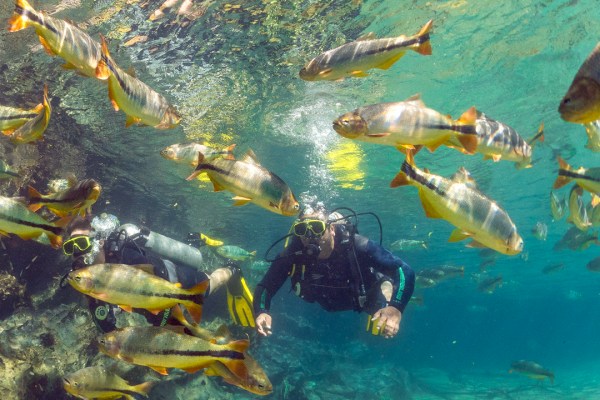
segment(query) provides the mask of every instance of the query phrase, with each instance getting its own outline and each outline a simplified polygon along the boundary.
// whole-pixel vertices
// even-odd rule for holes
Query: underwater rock
[[[8,272],[4,272],[0,274],[0,305],[2,305],[0,313],[0,319],[5,317],[20,305],[25,303],[25,284],[20,284],[14,276],[7,273]]]

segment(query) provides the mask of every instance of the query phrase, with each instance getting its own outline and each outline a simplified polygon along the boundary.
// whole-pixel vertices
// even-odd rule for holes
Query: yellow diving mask
[[[317,219],[307,219],[300,221],[296,222],[292,227],[292,231],[295,235],[299,237],[312,236],[319,236],[324,234],[327,226],[325,222],[321,220]],[[312,234],[308,232],[312,232]]]
[[[85,251],[90,248],[91,244],[90,240],[88,236],[77,236],[68,240],[63,243],[63,250],[66,255],[73,255],[74,251],[75,251],[75,247],[81,251]]]

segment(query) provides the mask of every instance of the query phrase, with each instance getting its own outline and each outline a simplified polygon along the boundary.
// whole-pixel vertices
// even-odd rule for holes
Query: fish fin
[[[544,123],[542,122],[537,133],[527,142],[530,147],[534,148],[537,141],[542,142],[546,141],[545,140],[545,136],[543,131],[544,129]]]
[[[446,135],[441,138],[435,141],[425,145],[429,151],[433,153],[433,152],[447,141],[450,137],[450,135]]]
[[[27,144],[37,146],[37,142],[33,141],[32,142],[28,142]]]
[[[46,233],[51,244],[53,248],[57,249],[62,247],[62,243],[63,243],[62,237],[51,233],[46,232],[48,233]]]
[[[37,233],[21,234],[17,234],[21,239],[25,240],[29,240],[33,238],[35,238],[41,235],[41,233],[35,232]]]
[[[429,39],[428,37],[427,40],[424,42],[418,45],[414,50],[415,51],[419,54],[424,55],[430,55],[432,54],[432,50]],[[417,36],[420,36],[429,35],[432,26],[433,20],[430,20],[425,24],[417,34]]]
[[[217,192],[227,190],[213,178],[210,175],[209,178],[213,184],[213,188],[214,192]]]
[[[106,293],[95,293],[94,297],[98,298],[99,299],[105,300],[109,299],[109,295]]]
[[[560,175],[559,175],[553,185],[553,189],[559,189],[573,180],[573,178],[568,177]],[[563,159],[559,156],[557,157],[559,164],[559,171],[562,170],[573,172],[573,170],[571,166]]]
[[[142,120],[139,118],[137,118],[130,115],[127,115],[126,119],[126,123],[125,127],[127,128],[131,126],[132,125],[137,124]]]
[[[196,285],[190,289],[188,291],[194,294],[204,294],[208,288],[210,283],[210,280],[206,279],[206,280]]]
[[[39,39],[46,53],[51,56],[56,55],[47,42],[42,36],[38,36]]]
[[[116,96],[114,94],[112,87],[113,86],[109,84],[108,87],[108,96],[115,111],[119,111],[120,109],[120,108],[116,100]]]
[[[157,366],[148,366],[152,369],[158,373],[162,375],[168,375],[167,369],[165,367]],[[125,359],[124,361],[126,361]]]
[[[407,149],[403,146],[395,146],[396,149],[401,152],[401,153],[406,155],[406,151]]]
[[[423,171],[427,173],[430,173],[430,170],[429,169],[425,167],[424,169],[423,167]]]
[[[451,234],[448,240],[448,242],[457,242],[468,239],[473,235],[471,234],[463,231],[459,229],[454,229]]]
[[[390,188],[407,185],[411,185],[412,180],[408,176],[405,171],[410,171],[416,168],[414,161],[413,154],[411,150],[407,149],[406,152],[406,156],[405,160],[402,165],[400,171],[392,181],[390,184]]]
[[[157,315],[163,311],[165,310],[163,309],[145,309],[154,315]]]
[[[155,275],[154,270],[154,266],[151,264],[138,264],[134,265],[131,265],[131,267],[138,269],[147,273],[151,275]]]
[[[76,177],[73,173],[69,173],[67,177],[67,186],[70,188],[75,186],[79,183],[77,178]]]
[[[132,306],[128,305],[119,305],[120,308],[125,311],[131,313],[133,312],[133,310]]]
[[[344,78],[341,78],[333,80],[335,82],[340,82],[344,81]]]
[[[38,191],[31,186],[29,186],[29,194],[30,198],[37,198],[41,199],[44,197]]]
[[[355,40],[355,42],[368,40],[372,40],[377,38],[375,33],[374,32],[370,32],[368,33],[363,35],[359,37]]]
[[[276,209],[279,209],[279,206],[271,202],[269,202],[269,206]]]
[[[206,363],[195,366],[194,367],[182,368],[181,369],[187,372],[192,374],[198,371],[211,366],[214,364],[214,360],[210,362]]]
[[[34,108],[30,110],[30,112],[38,114],[44,110],[44,105],[45,104],[41,103]]]
[[[225,338],[228,339],[232,339],[232,335],[226,324],[222,324],[217,330],[215,333],[216,336],[220,336]]]
[[[443,218],[439,213],[431,204],[429,200],[425,197],[424,192],[422,188],[420,188],[419,191],[419,196],[421,200],[422,206],[424,210],[427,217],[433,219],[443,219]]]
[[[71,221],[74,217],[75,216],[70,216],[72,217],[64,217],[58,220],[53,222],[54,225],[61,228],[65,228]]]
[[[136,75],[133,65],[131,64],[127,71],[125,72],[132,77],[136,78]]]
[[[61,65],[61,68],[68,70],[74,70],[78,68],[73,64],[70,62],[64,63],[66,64]]]
[[[473,240],[468,244],[467,243],[466,247],[475,248],[485,248],[489,247],[475,240]]]
[[[32,204],[28,206],[28,209],[33,212],[35,212],[41,208],[43,206],[40,204]]]
[[[21,9],[25,10],[33,15],[37,15],[37,13],[26,0],[15,0],[15,10],[8,22],[9,26],[8,31],[11,32],[19,31],[35,24],[34,22],[30,20],[27,16],[17,12],[16,10]]]
[[[96,78],[101,80],[105,80],[109,78],[110,74],[110,72],[107,64],[102,58],[98,63],[96,68],[95,71]],[[86,77],[88,75],[82,74]]]
[[[68,17],[64,17],[64,20],[70,24],[76,27],[78,27],[77,24]]]
[[[376,138],[388,136],[391,134],[389,133],[370,133],[365,136]]]
[[[320,72],[319,71],[319,75],[322,75],[320,76],[325,77],[330,74],[333,70],[333,68],[329,68],[324,70]]]
[[[2,132],[3,134],[7,136],[13,135],[12,134],[16,129],[16,127],[11,129],[3,131]]]
[[[244,362],[244,360],[230,360],[222,363],[233,373],[240,378],[244,380],[246,380],[247,374],[247,368]],[[233,342],[228,345],[230,345],[238,342]],[[247,340],[240,341],[241,342],[243,341],[248,342]]]
[[[131,389],[139,394],[144,395],[142,396],[147,396],[151,389],[153,387],[156,382],[146,382],[132,387]]]
[[[365,77],[369,76],[368,74],[363,71],[359,71],[361,70],[357,71],[352,71],[350,74],[350,76],[355,77]]]
[[[494,158],[494,156],[490,155],[485,155],[482,157],[482,161],[486,161]]]
[[[467,154],[475,154],[477,147],[478,142],[477,137],[475,134],[458,134],[457,138],[467,152]]]
[[[419,107],[426,107],[424,102],[422,101],[421,97],[421,93],[419,93],[414,95],[413,95],[403,101],[404,102],[409,102]]]
[[[173,284],[175,285],[173,286],[176,286],[178,288],[182,288],[182,284],[178,282]]]
[[[251,202],[251,199],[246,198],[237,196],[236,196],[232,198],[236,202],[232,205],[235,206],[241,206],[247,204]]]
[[[258,159],[253,151],[249,148],[248,149],[244,155],[238,160],[242,162],[258,165],[261,165]]]
[[[386,70],[387,70],[405,54],[405,52],[401,52],[401,53],[396,55],[390,59],[386,61],[382,64],[376,67],[379,69]]]
[[[207,369],[203,374],[207,376],[220,376],[220,375],[216,369],[211,366],[212,367],[207,368]],[[216,361],[219,362],[221,361]]]
[[[185,306],[189,313],[196,323],[199,323],[201,319],[202,315],[202,306],[194,303],[187,303]]]

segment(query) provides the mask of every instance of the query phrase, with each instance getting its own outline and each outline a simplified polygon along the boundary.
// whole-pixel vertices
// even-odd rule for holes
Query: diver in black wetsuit
[[[404,262],[373,241],[352,232],[352,227],[340,213],[331,214],[320,204],[302,211],[292,229],[292,240],[289,246],[279,253],[254,292],[254,313],[257,317],[255,323],[258,332],[265,336],[270,335],[270,331],[272,318],[269,314],[271,300],[287,279],[291,278],[292,290],[301,298],[309,303],[318,302],[324,310],[331,312],[353,310],[359,312],[366,312],[371,316],[366,329],[390,339],[398,332],[401,316],[413,293],[415,280],[415,275],[412,269]]]
[[[206,297],[228,281],[232,276],[239,273],[239,268],[232,264],[227,265],[212,272],[210,276],[205,273],[187,265],[177,265],[170,261],[151,254],[133,240],[127,240],[127,235],[117,229],[109,235],[104,234],[96,244],[96,250],[90,238],[94,230],[91,220],[91,215],[84,218],[78,216],[66,227],[64,245],[65,253],[70,254],[75,258],[72,265],[73,270],[93,264],[108,263],[117,263],[130,265],[143,264],[152,264],[154,268],[154,275],[175,283],[181,283],[183,288],[190,288],[208,279],[210,283],[203,297]],[[116,329],[116,315],[122,311],[119,306],[112,304],[87,296],[92,317],[98,329],[105,333]],[[148,322],[155,326],[163,326],[167,324],[178,324],[174,318],[169,318],[170,314],[169,308],[155,315],[144,309],[135,308],[135,312],[144,315]]]

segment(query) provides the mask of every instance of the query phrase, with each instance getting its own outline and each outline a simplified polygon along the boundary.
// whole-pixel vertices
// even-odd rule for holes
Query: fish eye
[[[263,389],[265,386],[261,384],[258,384],[258,387],[261,389]]]
[[[563,102],[564,105],[569,105],[571,101],[571,98],[565,98]]]
[[[81,280],[81,276],[79,275],[78,274],[75,278],[75,281],[79,282]]]
[[[299,209],[299,204],[296,204],[294,207],[294,209],[297,209],[295,210]]]
[[[349,122],[348,119],[343,119],[342,122],[344,125],[348,125]]]
[[[75,381],[75,383],[74,381],[72,385],[74,386],[78,386],[78,382]]]
[[[102,339],[98,342],[103,345],[105,344],[105,340],[103,339]]]

